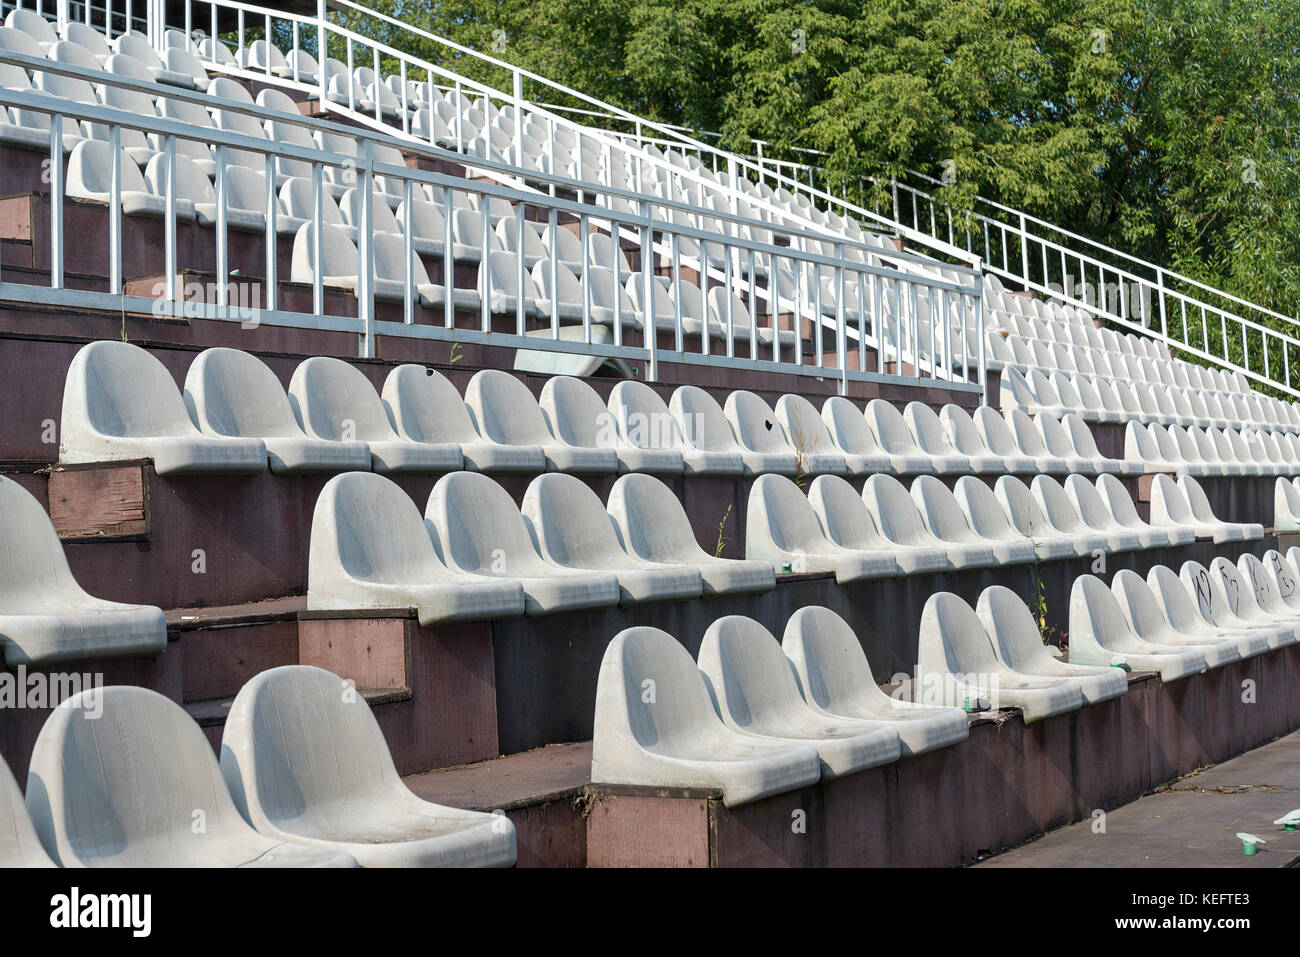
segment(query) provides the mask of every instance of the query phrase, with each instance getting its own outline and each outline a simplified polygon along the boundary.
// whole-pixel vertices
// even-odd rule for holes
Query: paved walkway
[[[1300,730],[1214,767],[1176,780],[1166,789],[1106,813],[1104,833],[1094,833],[1092,820],[1055,830],[1038,839],[976,865],[980,867],[1247,867],[1270,868],[1300,865],[1300,831],[1286,832],[1271,822],[1300,807],[1300,735]],[[1253,858],[1244,855],[1235,834],[1240,831],[1254,834],[1268,841]]]

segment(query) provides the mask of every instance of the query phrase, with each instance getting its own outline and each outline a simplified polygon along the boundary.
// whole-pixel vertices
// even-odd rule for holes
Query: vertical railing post
[[[50,234],[51,252],[51,288],[56,289],[62,288],[64,263],[63,256],[63,212],[64,208],[63,157],[62,140],[64,121],[62,114],[56,112],[51,117],[51,124],[49,138],[51,214]]]
[[[374,272],[374,262],[372,232],[373,222],[373,170],[373,141],[367,137],[362,141],[362,176],[358,186],[361,208],[357,232],[359,280],[358,295],[358,305],[363,328],[360,355],[364,358],[375,357]],[[322,239],[323,225],[318,223],[318,241]]]
[[[653,261],[653,232],[652,205],[648,199],[644,205],[646,220],[642,242],[641,273],[645,303],[643,320],[644,344],[649,353],[648,364],[647,381],[658,381],[657,338],[655,320]],[[616,279],[616,296],[620,291]]]

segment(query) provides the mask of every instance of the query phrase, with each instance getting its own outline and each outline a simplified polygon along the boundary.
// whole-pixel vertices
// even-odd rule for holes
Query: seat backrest
[[[604,734],[616,740],[628,733],[640,746],[671,754],[677,747],[691,747],[704,735],[715,733],[723,727],[711,701],[705,680],[689,652],[668,633],[652,627],[632,627],[617,634],[606,648],[597,680],[597,718],[594,729],[593,751],[600,752]],[[655,693],[649,700],[644,693],[645,687],[654,687]],[[601,706],[608,696],[613,699],[612,707]]]
[[[662,397],[646,383],[634,380],[621,380],[612,389],[607,406],[617,425],[620,439],[636,448],[653,449],[682,450],[685,445],[681,430]]]
[[[921,515],[911,498],[907,489],[894,477],[877,473],[869,476],[864,485],[862,496],[876,525],[891,542],[907,545],[938,545],[933,536],[926,528]]]
[[[478,472],[451,472],[439,479],[429,497],[425,514],[439,556],[448,566],[465,572],[511,578],[529,578],[548,573],[522,517],[509,493],[493,479]]]
[[[154,863],[158,848],[199,865],[232,837],[253,835],[232,801],[209,742],[192,718],[176,703],[154,691],[138,686],[110,686],[76,693],[51,712],[35,744],[29,769],[26,804],[41,840],[63,866],[114,864],[137,867]],[[201,813],[203,828],[194,827]]]
[[[912,433],[902,415],[891,403],[881,399],[872,399],[864,411],[865,419],[872,431],[879,447],[889,454],[898,455],[917,454],[921,452]]]
[[[1006,420],[996,409],[983,404],[976,411],[973,418],[977,428],[986,445],[993,454],[1004,457],[1014,457],[1022,455],[1019,447],[1007,424]]]
[[[694,386],[680,386],[672,395],[669,406],[687,442],[696,448],[709,451],[732,452],[741,450],[731,424],[715,398],[704,390]]]
[[[747,726],[759,713],[777,715],[803,709],[804,705],[793,674],[779,642],[763,625],[751,618],[739,615],[730,615],[715,620],[705,632],[697,657],[699,668],[712,688],[719,708],[741,727]]]
[[[506,445],[552,445],[555,439],[536,400],[526,386],[512,374],[498,369],[482,369],[472,377],[465,391],[465,404],[479,433],[490,441]]]
[[[339,358],[318,356],[305,359],[294,371],[288,391],[289,402],[297,420],[307,434],[334,441],[387,441],[397,439],[380,399],[372,383],[360,370]]]
[[[615,447],[617,443],[617,431],[614,418],[596,392],[586,381],[570,376],[553,376],[545,382],[538,404],[553,435],[565,444],[583,447]]]
[[[871,427],[867,422],[863,412],[848,399],[840,396],[832,396],[825,400],[822,410],[822,418],[834,442],[835,446],[847,453],[858,455],[879,455],[882,450]]]
[[[952,455],[957,453],[950,440],[938,415],[926,404],[916,401],[908,402],[904,412],[904,418],[920,448],[931,455]]]
[[[425,585],[432,581],[434,572],[442,570],[419,509],[404,490],[386,477],[369,472],[350,472],[334,476],[325,485],[317,499],[313,517],[310,548],[309,568],[340,568],[354,579],[387,584]]]
[[[225,436],[260,438],[275,436],[301,436],[302,432],[297,423],[284,388],[272,370],[257,357],[236,349],[217,347],[204,350],[191,363],[184,385],[184,398],[191,415],[205,431]]]
[[[861,700],[863,696],[878,689],[869,662],[856,635],[844,619],[830,609],[822,606],[804,606],[797,610],[787,622],[781,646],[800,683],[804,697],[818,707],[843,714],[843,704]]]
[[[226,718],[221,755],[221,769],[236,806],[256,825],[282,824],[316,818],[323,823],[337,805],[404,789],[381,730],[364,696],[335,674],[313,666],[289,665],[262,671],[247,682],[236,697]]]
[[[810,448],[795,449],[777,417],[767,402],[752,392],[736,389],[728,395],[724,408],[724,413],[735,435],[745,447],[761,453],[780,453],[826,451],[830,449],[817,450]]]
[[[386,409],[399,434],[413,441],[429,443],[472,442],[480,440],[464,402],[453,384],[436,369],[413,364],[405,364],[390,370],[380,395]]]
[[[161,361],[148,351],[132,344],[114,340],[100,340],[86,345],[74,357],[66,375],[64,397],[64,427],[60,430],[66,444],[71,419],[84,421],[101,434],[128,437],[197,436],[176,382]]]
[[[1059,535],[1060,531],[1049,521],[1029,488],[1020,480],[1008,474],[999,478],[995,486],[995,495],[1014,528],[1022,535],[1034,540],[1045,536],[1049,537]]]
[[[923,609],[919,632],[918,664],[923,675],[944,674],[991,674],[1002,670],[991,639],[977,615],[963,599],[950,592],[939,591],[930,596]]]
[[[1195,520],[1187,501],[1182,491],[1170,476],[1160,473],[1153,476],[1150,496],[1150,511],[1152,524],[1163,524],[1186,525],[1194,524]]]
[[[937,537],[946,541],[969,542],[979,537],[972,528],[954,494],[940,479],[930,475],[920,475],[913,480],[910,490],[910,494],[927,527]]]
[[[613,563],[625,557],[612,521],[595,491],[577,477],[553,471],[537,477],[530,484],[524,496],[520,510],[543,555],[554,563],[588,568],[611,568]]]
[[[7,599],[17,599],[24,605],[30,605],[36,596],[46,596],[62,604],[85,594],[71,574],[62,544],[46,510],[34,496],[12,479],[0,476],[0,560],[0,604]]]
[[[1004,586],[995,585],[983,590],[976,606],[976,615],[993,644],[998,657],[1008,668],[1033,675],[1035,667],[1043,660],[1045,652],[1042,634],[1024,598]]]
[[[1157,565],[1149,570],[1146,583],[1152,597],[1156,600],[1158,608],[1175,631],[1192,635],[1206,627],[1211,603],[1208,580],[1202,594],[1198,594],[1183,581],[1177,572],[1167,566]],[[1123,586],[1126,596],[1130,596],[1137,591],[1125,578]],[[1133,598],[1128,597],[1130,605]]]
[[[321,231],[323,242],[321,246],[321,282],[332,278],[355,279],[358,275],[359,263],[357,249],[342,226],[326,224]],[[312,283],[314,279],[316,235],[316,224],[309,220],[301,226],[295,236],[292,257],[291,277],[294,282]]]
[[[704,557],[705,553],[697,542],[693,528],[679,499],[667,485],[649,474],[629,473],[617,479],[610,492],[606,505],[607,511],[614,520],[622,544],[629,553],[654,561],[687,562],[696,557]]]

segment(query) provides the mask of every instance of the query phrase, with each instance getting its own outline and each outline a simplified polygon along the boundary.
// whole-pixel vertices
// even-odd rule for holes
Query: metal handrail
[[[382,334],[492,342],[499,345],[640,357],[649,361],[653,378],[659,359],[778,369],[822,376],[838,375],[843,390],[849,380],[914,381],[927,369],[956,388],[979,389],[982,381],[970,383],[966,342],[972,332],[983,338],[980,282],[977,273],[962,274],[971,284],[903,273],[885,264],[891,258],[875,250],[875,260],[861,263],[845,260],[846,238],[834,243],[836,255],[719,234],[657,218],[658,208],[689,210],[691,206],[559,177],[539,177],[558,187],[584,187],[593,197],[620,198],[641,204],[638,213],[376,161],[373,148],[382,143],[432,158],[462,158],[456,153],[409,143],[385,133],[354,129],[326,121],[35,58],[5,53],[0,60],[28,69],[200,103],[208,107],[355,136],[362,154],[357,163],[361,216],[358,226],[358,318],[331,316],[325,311],[321,268],[314,269],[312,314],[279,309],[274,272],[275,205],[268,202],[263,214],[268,248],[267,309],[259,311],[259,322],[355,332],[360,336],[362,354],[373,354],[375,336]],[[443,244],[444,325],[416,323],[409,257],[403,284],[403,321],[397,330],[376,318],[374,303],[375,274],[370,247],[372,182],[378,174],[400,183],[408,199],[420,184],[442,188],[449,213],[452,190],[506,199],[516,206],[517,229],[524,230],[524,205],[545,208],[553,226],[561,213],[578,218],[586,235],[591,224],[606,224],[613,236],[621,229],[640,236],[645,254],[655,248],[654,234],[673,249],[673,272],[680,273],[680,242],[688,239],[699,245],[701,265],[709,263],[706,247],[726,249],[725,293],[749,293],[750,356],[737,356],[735,318],[728,307],[724,333],[726,355],[708,354],[710,315],[706,310],[701,354],[661,349],[654,337],[654,308],[643,316],[647,345],[629,348],[621,343],[622,319],[616,315],[614,343],[591,343],[591,303],[584,294],[582,343],[560,341],[558,304],[551,307],[551,339],[525,336],[523,298],[517,294],[517,326],[514,335],[491,330],[491,269],[483,271],[489,285],[482,292],[480,330],[455,327],[451,241]],[[339,154],[208,127],[198,128],[168,118],[138,115],[98,104],[73,103],[40,91],[3,90],[0,103],[50,115],[50,159],[61,160],[64,118],[109,128],[112,163],[109,240],[110,278],[107,294],[63,288],[62,181],[57,176],[51,187],[52,263],[49,289],[0,281],[0,295],[15,299],[99,308],[159,308],[157,300],[127,295],[122,282],[121,131],[138,130],[165,140],[166,184],[164,313],[173,315],[182,302],[176,290],[176,141],[197,139],[213,144],[218,154],[216,243],[219,261],[228,237],[223,186],[226,151],[235,149],[264,155],[269,197],[273,197],[277,157],[311,163],[317,236],[324,222],[320,214],[323,167],[344,165]],[[777,319],[781,292],[770,285],[777,261],[789,261],[800,278],[808,267],[833,271],[842,291],[847,274],[872,287],[875,304],[891,289],[896,304],[903,287],[914,304],[921,294],[929,304],[930,352],[921,354],[919,334],[901,335],[904,312],[916,328],[919,309],[894,309],[895,348],[900,364],[906,362],[905,344],[911,342],[913,377],[848,370],[847,340],[851,322],[841,294],[834,319],[836,367],[826,364],[824,351],[817,351],[814,365],[783,361]],[[772,318],[772,359],[760,357],[756,322],[758,301],[766,293]],[[220,293],[227,276],[221,268],[217,307],[196,309],[205,318],[231,318]],[[950,310],[960,306],[961,359],[952,355]],[[771,264],[767,289],[757,284],[756,256]],[[648,259],[643,270],[647,303],[653,304],[653,276]],[[581,266],[584,290],[593,264],[585,247]],[[873,333],[887,320],[883,307],[871,311]],[[858,301],[858,330],[866,330],[867,303]],[[676,342],[681,343],[681,303],[675,307]],[[825,318],[817,302],[815,329],[819,341]],[[739,277],[732,275],[732,262],[749,264]],[[718,213],[718,219],[744,224],[745,218]],[[480,262],[487,261],[486,216]],[[936,300],[944,329],[934,331]],[[779,225],[763,224],[774,233],[786,233]],[[405,230],[407,250],[412,232]],[[522,255],[515,256],[521,274]]]

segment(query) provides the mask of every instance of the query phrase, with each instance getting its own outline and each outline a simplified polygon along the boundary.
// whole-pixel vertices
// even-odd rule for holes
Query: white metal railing
[[[360,115],[354,72],[360,66],[380,72],[379,65],[391,62],[393,74],[403,78],[428,76],[431,89],[440,81],[461,90],[468,88],[511,105],[517,118],[525,110],[562,126],[579,130],[591,141],[620,150],[636,171],[636,185],[641,186],[644,166],[669,167],[663,158],[650,156],[631,144],[660,138],[681,155],[711,156],[723,182],[703,182],[693,171],[673,168],[677,179],[731,199],[745,201],[784,221],[797,222],[814,231],[825,231],[825,226],[796,209],[778,207],[738,191],[738,181],[765,178],[830,210],[837,209],[869,223],[895,228],[884,216],[787,177],[737,155],[718,150],[667,125],[647,121],[570,88],[347,0],[318,0],[317,15],[311,17],[229,0],[186,0],[178,14],[168,6],[166,28],[187,30],[210,20],[214,31],[222,16],[237,21],[231,33],[242,47],[248,29],[270,36],[273,25],[280,24],[289,49],[303,49],[303,42],[314,32],[313,51],[340,49],[340,76],[346,76],[346,99],[341,103],[330,102],[322,69],[318,82],[323,108]],[[392,28],[413,38],[441,45],[456,57],[471,57],[507,72],[510,89],[495,89],[331,21],[327,16],[331,10],[359,18],[358,27]],[[525,84],[581,100],[623,122],[631,132],[616,134],[562,117],[523,95]],[[971,266],[977,262],[967,251],[919,234],[907,238],[927,249]],[[405,133],[410,104],[402,93],[402,109],[390,121]],[[383,110],[373,103],[367,119],[379,126],[385,122]],[[519,155],[519,133],[517,128],[514,152]]]
[[[724,231],[713,232],[675,221],[690,205],[543,173],[529,174],[543,185],[538,191],[422,170],[375,157],[381,145],[429,160],[464,159],[450,151],[371,131],[51,61],[2,52],[0,62],[226,111],[356,138],[356,159],[321,149],[55,97],[40,90],[0,89],[3,105],[49,117],[50,264],[48,284],[0,273],[0,300],[250,323],[248,309],[230,304],[230,230],[226,173],[238,154],[259,154],[267,188],[262,213],[265,277],[253,323],[355,333],[360,355],[375,355],[377,336],[446,340],[644,360],[652,380],[661,361],[766,369],[837,379],[843,392],[851,380],[906,382],[935,379],[956,390],[978,391],[983,383],[983,321],[981,276],[974,270],[956,270],[957,279],[902,272],[878,249],[842,237],[836,242],[799,230],[717,211]],[[282,158],[311,165],[312,214],[302,228],[322,237],[325,170],[351,168],[358,197],[355,295],[329,295],[321,241],[312,253],[310,312],[291,306],[293,288],[277,276],[276,176]],[[531,317],[525,303],[524,256],[514,255],[514,315],[493,314],[488,204],[494,198],[509,201],[516,249],[522,251],[529,210],[555,230],[573,223],[582,245],[578,278],[582,288],[579,338],[561,338],[561,298],[553,292],[549,315]],[[106,232],[108,239],[102,289],[69,287],[64,277],[68,238],[63,228],[68,197],[62,162],[64,120],[106,131],[110,161]],[[654,308],[638,310],[625,322],[623,299],[615,294],[609,339],[595,336],[592,296],[592,236],[609,235],[612,277],[622,276],[620,253],[624,236],[643,254],[640,290],[643,304],[661,299],[652,265],[676,279],[691,268],[700,274],[702,295],[715,285],[723,288],[722,315],[684,316],[682,297],[674,295],[671,322],[657,328]],[[177,181],[178,139],[210,143],[215,155],[214,301],[188,299],[178,274],[180,258]],[[124,261],[122,179],[124,164],[134,162],[119,148],[126,130],[139,131],[159,145],[164,166],[162,247],[152,261]],[[375,301],[381,277],[377,269],[372,215],[377,175],[399,186],[404,208],[400,294],[389,306]],[[484,212],[478,248],[480,299],[476,311],[455,306],[454,193],[468,194]],[[414,256],[411,200],[441,196],[444,227],[441,256]],[[425,304],[414,272],[426,260],[442,269],[442,304]],[[160,269],[163,277],[153,296],[138,296],[122,277]],[[507,178],[513,168],[489,158],[475,159],[494,180]],[[767,227],[772,241],[747,239],[741,228]],[[684,325],[691,319],[704,320],[695,346]],[[867,348],[878,349],[881,371],[868,372]],[[557,289],[558,249],[552,249],[550,287]],[[829,309],[823,298],[828,288],[835,296]],[[569,199],[581,189],[590,201]]]
[[[1122,327],[1156,338],[1172,349],[1242,373],[1254,383],[1300,398],[1300,383],[1293,382],[1291,356],[1300,357],[1300,324],[1297,320],[1012,209],[982,199],[979,205],[995,215],[976,210],[965,224],[933,194],[904,182],[894,181],[895,217],[912,223],[912,229],[948,234],[951,242],[980,253],[986,269],[1046,296],[1084,307]]]

